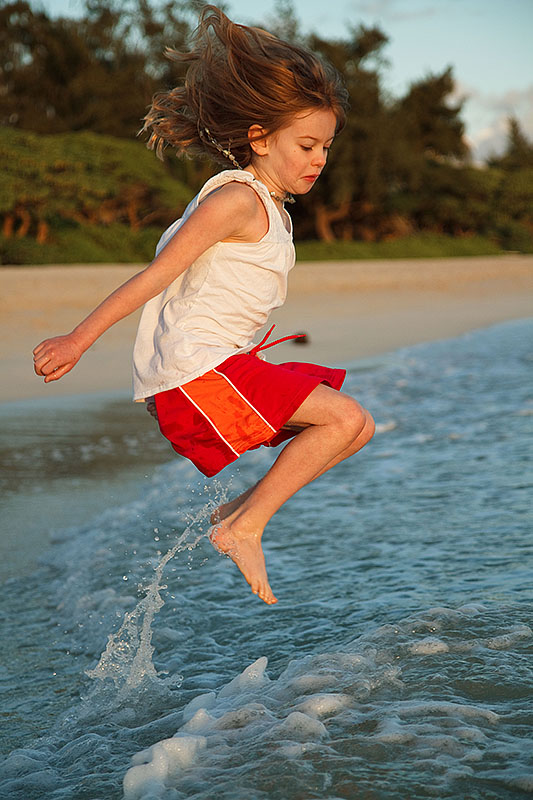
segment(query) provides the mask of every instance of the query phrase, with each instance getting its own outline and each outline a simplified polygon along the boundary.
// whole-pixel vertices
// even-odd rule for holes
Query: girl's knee
[[[373,418],[369,411],[361,406],[355,399],[349,398],[352,402],[347,407],[347,413],[344,421],[346,426],[347,434],[354,447],[354,452],[357,452],[371,440],[375,432],[375,423]]]
[[[372,416],[368,410],[364,409],[365,419],[365,424],[363,429],[361,438],[364,439],[363,444],[367,443],[373,438],[375,431],[375,422]]]
[[[348,395],[341,394],[336,409],[336,423],[341,426],[350,440],[355,440],[361,435],[367,423],[367,413],[363,407],[353,398]]]

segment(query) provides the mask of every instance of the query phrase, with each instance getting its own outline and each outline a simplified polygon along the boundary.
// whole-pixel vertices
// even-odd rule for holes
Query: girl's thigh
[[[344,393],[320,383],[307,397],[287,422],[284,427],[292,429],[299,429],[314,425],[325,425],[333,422],[346,420],[348,417],[364,415],[364,409],[355,399]]]

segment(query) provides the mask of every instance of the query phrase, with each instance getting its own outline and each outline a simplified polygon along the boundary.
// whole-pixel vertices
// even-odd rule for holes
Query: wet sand
[[[275,338],[306,331],[309,345],[282,344],[269,352],[271,361],[297,360],[336,364],[369,357],[419,342],[456,336],[466,331],[533,314],[533,256],[507,255],[463,258],[379,260],[326,262],[300,262],[291,273],[288,299],[283,308],[273,313],[271,321],[276,323]],[[0,403],[35,398],[130,390],[131,352],[139,312],[114,326],[91,349],[72,372],[56,383],[45,385],[32,372],[32,348],[44,338],[67,332],[113,289],[134,274],[142,266],[116,265],[74,265],[23,267],[0,267],[0,360],[3,376],[0,386]]]

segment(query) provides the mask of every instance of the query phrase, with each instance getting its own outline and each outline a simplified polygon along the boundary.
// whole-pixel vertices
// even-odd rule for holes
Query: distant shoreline
[[[426,259],[300,262],[291,273],[287,303],[272,315],[278,337],[301,331],[308,333],[310,345],[281,344],[268,353],[271,361],[310,361],[333,364],[369,357],[418,342],[451,337],[479,327],[533,315],[533,255],[505,255]],[[91,349],[73,371],[58,383],[46,385],[32,373],[32,349],[41,339],[67,332],[111,291],[145,265],[119,264],[21,266],[0,268],[0,361],[4,378],[0,387],[0,403],[30,398],[130,390],[131,354],[139,312],[115,325]]]

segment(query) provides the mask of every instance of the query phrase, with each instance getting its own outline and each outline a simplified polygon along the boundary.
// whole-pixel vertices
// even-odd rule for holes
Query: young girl
[[[309,192],[326,164],[328,151],[345,118],[346,94],[337,74],[308,51],[282,41],[264,31],[232,23],[217,7],[204,7],[190,54],[169,51],[169,56],[188,65],[185,84],[155,98],[143,129],[150,132],[149,146],[161,153],[167,143],[180,153],[203,154],[230,168],[210,178],[179,220],[162,235],[153,262],[110,295],[69,334],[46,340],[34,349],[35,372],[47,382],[56,381],[72,369],[85,351],[112,325],[145,303],[134,349],[134,400],[144,400],[174,449],[190,459],[206,476],[213,476],[248,449],[291,440],[259,483],[231,502],[219,506],[212,518],[211,543],[234,561],[253,590],[266,604],[277,602],[268,581],[261,541],[264,527],[281,505],[302,487],[363,447],[373,435],[373,419],[352,397],[339,392],[345,371],[301,363],[269,364],[259,352],[275,343],[253,345],[253,338],[286,296],[287,276],[295,261],[291,222],[284,206],[293,196]]]

